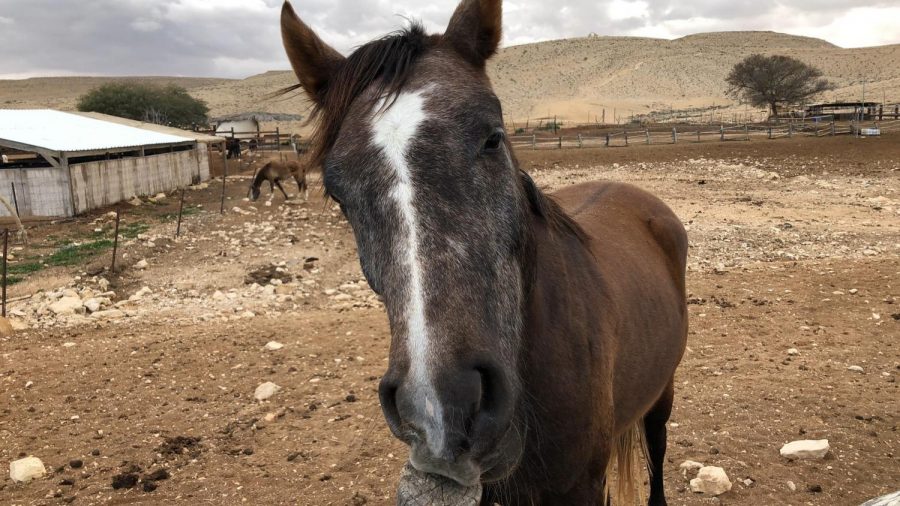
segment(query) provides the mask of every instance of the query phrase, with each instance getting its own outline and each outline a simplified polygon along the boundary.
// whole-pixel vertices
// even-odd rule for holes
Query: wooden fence
[[[754,138],[762,138],[771,139],[800,136],[818,137],[855,134],[862,128],[867,128],[870,124],[844,123],[832,121],[797,121],[784,124],[752,124],[708,126],[683,126],[664,129],[657,127],[653,128],[625,129],[576,133],[568,135],[537,134],[509,136],[512,146],[517,148],[546,149],[586,148],[601,147],[622,147],[637,144],[676,144],[681,142],[728,141],[748,141]],[[873,122],[870,127],[879,128],[884,132],[900,131],[900,120]]]

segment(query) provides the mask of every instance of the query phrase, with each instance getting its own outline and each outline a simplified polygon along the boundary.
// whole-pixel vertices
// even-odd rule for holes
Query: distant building
[[[805,110],[806,116],[833,116],[835,120],[852,120],[856,119],[867,120],[875,120],[880,119],[880,116],[889,111],[884,111],[881,103],[860,101],[858,102],[835,102],[810,105]]]
[[[256,112],[244,113],[220,117],[212,119],[212,124],[215,128],[216,135],[230,137],[234,132],[234,137],[245,139],[256,138],[264,123],[295,121],[301,121],[304,117],[299,115]]]
[[[69,217],[138,196],[167,192],[209,178],[208,144],[224,142],[221,138],[94,113],[68,113],[52,110],[0,110],[0,149],[9,159],[0,166],[0,193],[9,203],[15,203],[20,216]],[[0,205],[0,217],[9,213]]]

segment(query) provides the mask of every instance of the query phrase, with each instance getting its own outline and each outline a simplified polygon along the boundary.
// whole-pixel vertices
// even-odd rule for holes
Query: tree
[[[174,85],[160,86],[128,81],[105,84],[92,90],[79,98],[77,105],[78,111],[89,112],[97,112],[142,121],[182,128],[190,128],[194,126],[207,123],[208,108],[204,102],[190,96],[184,88]]]
[[[773,117],[777,118],[779,106],[797,104],[820,93],[834,88],[833,84],[824,78],[820,70],[792,57],[777,55],[767,56],[759,54],[753,54],[735,65],[725,80],[729,86],[727,92],[730,96],[756,107],[768,107]]]

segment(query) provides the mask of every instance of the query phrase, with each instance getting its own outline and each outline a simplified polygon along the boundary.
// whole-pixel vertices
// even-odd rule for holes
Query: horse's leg
[[[644,434],[647,445],[648,455],[648,463],[650,474],[650,494],[648,506],[666,506],[663,475],[663,467],[665,459],[667,440],[667,423],[671,414],[674,395],[674,377],[653,407],[644,417]]]
[[[276,178],[275,183],[282,193],[283,193],[285,200],[288,200],[289,198],[286,192],[282,186],[279,180],[277,180]]]

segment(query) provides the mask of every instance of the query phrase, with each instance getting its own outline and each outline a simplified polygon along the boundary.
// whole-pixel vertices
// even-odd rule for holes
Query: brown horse
[[[373,289],[384,297],[392,335],[389,366],[378,390],[383,411],[392,433],[410,446],[410,463],[419,471],[441,475],[467,486],[483,485],[482,503],[586,505],[604,503],[607,470],[612,461],[619,461],[619,489],[633,489],[635,479],[629,471],[635,441],[644,438],[651,475],[650,505],[665,504],[663,476],[667,421],[673,402],[673,377],[686,342],[685,270],[687,239],[680,220],[660,200],[631,185],[597,182],[566,188],[549,198],[518,167],[504,130],[500,104],[485,73],[485,63],[497,50],[501,31],[501,0],[462,0],[443,35],[427,35],[419,25],[362,46],[346,58],[324,43],[285,3],[281,18],[284,45],[300,84],[313,102],[317,128],[310,157],[323,168],[327,193],[337,201],[355,233],[362,269]]]
[[[251,183],[249,191],[249,196],[252,201],[258,200],[262,184],[267,180],[270,185],[270,190],[273,194],[276,186],[283,194],[287,201],[289,197],[280,183],[290,177],[294,179],[298,186],[298,192],[303,192],[305,200],[308,200],[308,185],[306,179],[307,173],[306,166],[295,160],[290,160],[286,162],[274,161],[267,162],[255,175]]]

